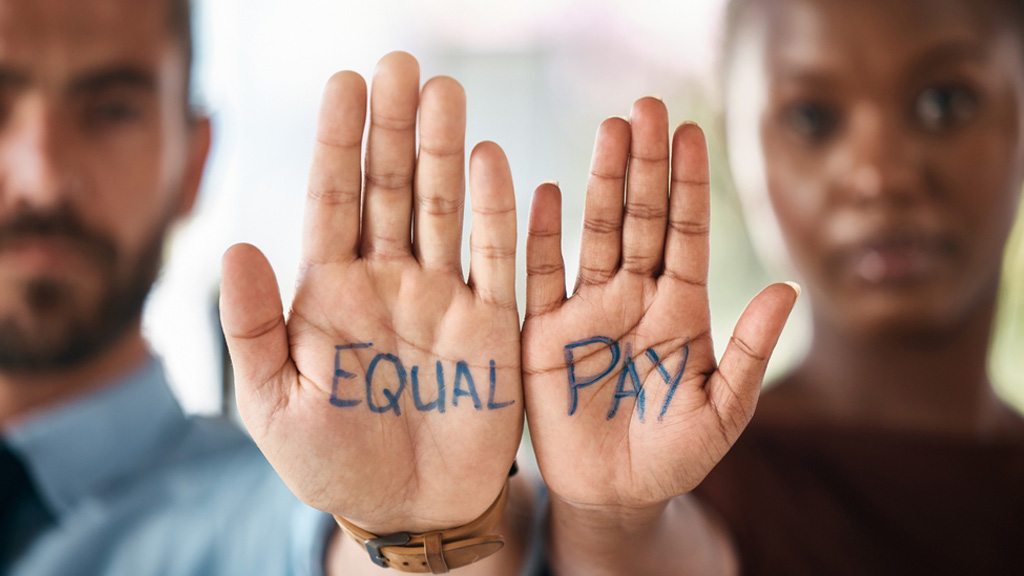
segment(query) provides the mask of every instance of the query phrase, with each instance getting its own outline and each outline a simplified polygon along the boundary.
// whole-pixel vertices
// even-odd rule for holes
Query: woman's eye
[[[978,100],[974,93],[965,87],[958,86],[929,87],[918,94],[914,104],[914,115],[918,123],[925,129],[929,131],[938,132],[956,128],[968,122],[974,118],[978,109]]]
[[[832,133],[838,121],[838,114],[830,107],[821,103],[805,102],[789,106],[784,113],[784,121],[787,127],[802,139],[812,143],[819,143],[827,139]]]

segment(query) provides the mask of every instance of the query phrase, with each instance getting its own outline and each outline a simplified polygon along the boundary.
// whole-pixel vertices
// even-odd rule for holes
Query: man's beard
[[[9,221],[0,224],[0,252],[10,243],[38,238],[53,238],[72,243],[98,274],[101,282],[98,302],[84,302],[76,292],[76,283],[56,277],[32,278],[16,287],[14,294],[20,293],[22,312],[11,311],[0,317],[0,371],[26,373],[43,373],[75,367],[97,357],[115,344],[139,320],[146,297],[160,269],[164,238],[173,218],[171,211],[167,210],[135,258],[128,261],[113,239],[85,226],[71,209],[45,213],[22,211]],[[18,314],[30,316],[30,322],[19,321]]]

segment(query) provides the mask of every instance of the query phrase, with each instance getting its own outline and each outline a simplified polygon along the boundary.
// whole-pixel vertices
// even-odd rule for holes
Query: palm
[[[354,172],[358,191],[361,121],[352,121],[352,110],[365,106],[365,88],[354,75],[335,77],[325,98],[306,220],[302,268],[288,323],[280,328],[280,338],[270,343],[259,329],[261,312],[255,296],[238,292],[246,279],[234,267],[265,267],[249,246],[225,261],[225,324],[235,363],[240,412],[256,441],[291,489],[308,504],[346,518],[371,531],[424,530],[466,524],[486,509],[501,490],[519,442],[522,420],[518,321],[514,301],[515,214],[507,167],[497,146],[483,144],[474,154],[472,171],[474,219],[487,230],[474,233],[470,285],[463,280],[460,268],[464,109],[461,90],[454,81],[439,78],[423,88],[420,155],[401,153],[413,150],[418,80],[411,56],[391,55],[382,62],[372,104],[382,119],[371,121],[362,219],[359,194],[339,194]],[[445,178],[423,179],[432,174],[445,174]]]
[[[300,287],[289,323],[289,336],[300,385],[292,390],[301,402],[269,423],[281,428],[266,435],[285,438],[333,461],[319,470],[317,480],[305,479],[314,490],[308,500],[325,508],[338,508],[354,519],[380,514],[381,502],[394,507],[397,518],[407,509],[435,508],[436,521],[456,522],[443,514],[475,497],[479,499],[466,515],[484,510],[497,494],[477,489],[482,475],[499,491],[511,458],[481,459],[481,453],[514,453],[518,440],[519,407],[495,410],[487,408],[518,400],[518,319],[513,310],[497,310],[478,299],[459,277],[423,271],[414,260],[375,267],[360,261],[347,266],[331,265],[309,269],[303,282],[313,285],[308,291]],[[477,397],[454,395],[459,361],[465,362]],[[378,360],[373,374],[371,392],[367,398],[365,376],[380,353],[395,356],[406,374],[402,392],[396,363]],[[342,380],[334,390],[335,358],[339,367],[357,377]],[[364,488],[335,496],[336,486],[350,483]],[[445,395],[439,392],[436,363],[441,362]],[[490,360],[495,362],[495,392],[490,387]],[[335,349],[346,344],[373,344],[368,348]],[[458,391],[470,392],[467,379],[462,377]],[[353,500],[351,505],[330,501],[337,496]],[[413,394],[413,369],[417,372],[418,394]],[[373,468],[350,465],[354,462],[374,463]],[[338,408],[343,402],[359,402],[355,406]],[[398,397],[396,402],[384,395],[385,390]],[[463,443],[470,438],[479,440],[469,447]],[[309,426],[311,420],[322,422],[322,426]]]
[[[706,152],[699,129],[685,125],[674,136],[671,197],[665,192],[670,179],[666,113],[662,103],[647,99],[637,102],[631,126],[619,118],[607,121],[599,134],[588,194],[579,284],[571,298],[565,299],[560,261],[557,189],[543,186],[538,190],[531,218],[527,320],[523,329],[524,374],[532,437],[546,482],[557,496],[580,505],[638,507],[662,502],[693,489],[724,455],[752,416],[765,363],[792,302],[792,291],[775,288],[764,293],[747,312],[719,371],[712,347],[708,298],[706,290],[709,218]]]

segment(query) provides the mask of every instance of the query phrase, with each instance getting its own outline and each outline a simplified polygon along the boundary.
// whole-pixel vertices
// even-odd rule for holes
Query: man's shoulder
[[[294,505],[296,501],[248,435],[236,425],[222,418],[199,416],[190,416],[178,436],[168,441],[158,454],[154,454],[153,466],[139,477],[140,483],[154,482],[168,485],[169,499],[179,506],[191,499],[202,505],[207,497],[216,496],[222,508],[237,498],[224,498],[229,495],[246,496],[240,500],[262,497],[272,498],[269,503],[278,500],[288,506]]]
[[[44,536],[25,559],[24,570],[15,574],[63,574],[72,564],[82,573],[113,575],[162,573],[188,575],[286,573],[297,554],[304,554],[292,533],[305,508],[289,491],[248,436],[233,424],[218,418],[187,417],[181,426],[169,428],[168,437],[150,447],[149,452],[131,473],[123,474],[92,492],[61,518],[60,525]]]

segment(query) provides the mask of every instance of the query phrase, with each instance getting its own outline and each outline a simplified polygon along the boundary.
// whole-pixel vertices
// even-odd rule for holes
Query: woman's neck
[[[867,337],[851,334],[816,316],[813,342],[807,358],[787,380],[792,395],[800,396],[801,411],[851,426],[892,429],[953,436],[984,437],[998,435],[1012,414],[994,393],[986,369],[989,343],[995,304],[994,294],[990,301],[982,304],[955,325],[935,329]]]

